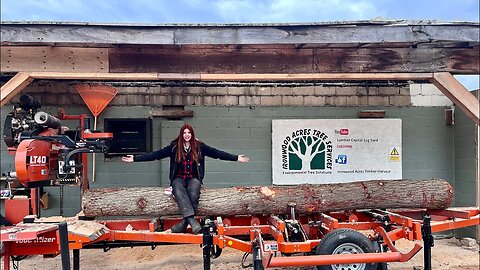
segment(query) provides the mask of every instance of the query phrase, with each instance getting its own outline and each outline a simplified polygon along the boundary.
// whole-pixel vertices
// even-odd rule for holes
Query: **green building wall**
[[[152,118],[152,140],[153,150],[166,145],[178,135],[179,127],[187,122],[194,126],[197,138],[212,146],[232,153],[248,155],[252,161],[248,163],[241,163],[212,160],[207,160],[206,167],[205,186],[210,188],[248,185],[271,185],[271,119],[334,119],[357,118],[358,111],[373,107],[305,107],[301,106],[279,107],[217,107],[191,106],[184,109],[194,111],[194,118],[187,118],[181,121],[174,121],[158,117]],[[444,118],[445,107],[375,107],[386,111],[386,118],[402,118],[403,177],[415,179],[434,178],[444,178],[454,185],[456,176],[454,155],[455,126],[446,126]],[[122,163],[118,156],[106,159],[102,154],[96,154],[96,165],[95,182],[90,181],[90,188],[97,188],[117,186],[127,187],[138,186],[168,186],[168,160],[136,163]],[[104,118],[144,118],[149,117],[150,106],[132,106],[130,107],[108,107],[98,119],[98,129],[102,130]],[[80,210],[80,189],[76,187],[64,187],[64,215],[69,216],[77,214]],[[49,187],[44,189],[50,194],[50,207],[42,212],[43,216],[59,215],[59,187]],[[12,159],[6,152],[5,145],[2,141],[1,171],[13,170]],[[66,107],[66,112],[70,114],[89,113],[85,107]],[[52,107],[42,107],[45,111],[55,114],[57,109]],[[2,124],[8,109],[2,108]],[[75,123],[70,123],[70,128],[75,128]]]

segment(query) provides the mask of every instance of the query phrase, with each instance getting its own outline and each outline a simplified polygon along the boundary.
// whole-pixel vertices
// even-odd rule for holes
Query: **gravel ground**
[[[169,245],[167,246],[159,246],[154,250],[148,247],[122,248],[114,249],[107,252],[100,250],[81,250],[80,259],[80,269],[99,269],[103,270],[126,269],[141,269],[145,270],[149,269],[182,270],[199,270],[203,269],[202,252],[198,245]],[[435,240],[435,245],[432,250],[432,259],[433,269],[455,269],[478,270],[480,261],[478,244],[471,247],[463,246],[458,239],[450,238],[452,239]],[[211,269],[227,269],[238,270],[242,269],[241,262],[243,252],[231,249],[224,249],[222,254],[219,258],[212,260],[212,264]],[[60,256],[45,259],[40,256],[33,256],[19,262],[19,269],[42,269],[46,270],[61,269],[61,260]],[[423,252],[421,251],[411,260],[404,263],[390,263],[388,269],[392,270],[415,269],[422,269],[423,261]],[[406,240],[399,240],[396,244],[401,251],[406,252],[412,247],[414,243]],[[295,268],[285,268],[283,269],[309,270],[316,269],[313,267],[299,267]],[[0,269],[4,269],[2,264]]]

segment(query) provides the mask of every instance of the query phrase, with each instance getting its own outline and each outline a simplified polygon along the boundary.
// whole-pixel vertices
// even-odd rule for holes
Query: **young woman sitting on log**
[[[200,195],[200,189],[203,181],[205,170],[205,157],[207,156],[212,158],[230,161],[249,162],[249,157],[242,155],[236,155],[225,152],[212,147],[196,139],[193,126],[186,124],[181,127],[178,137],[167,146],[161,149],[152,152],[137,156],[129,155],[122,157],[122,161],[127,162],[134,162],[158,160],[168,157],[170,158],[170,167],[169,176],[173,194],[178,205],[183,220],[171,228],[172,233],[179,233],[184,232],[190,223],[193,233],[198,234],[202,229],[201,225],[195,220],[194,215],[197,211]]]

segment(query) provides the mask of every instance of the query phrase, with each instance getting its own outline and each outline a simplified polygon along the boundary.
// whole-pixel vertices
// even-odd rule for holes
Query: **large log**
[[[428,180],[380,180],[333,184],[282,186],[259,186],[212,189],[202,189],[198,215],[218,216],[235,215],[254,215],[287,213],[288,203],[296,203],[296,213],[303,214],[329,211],[361,209],[386,208],[390,209],[399,208],[413,208],[444,209],[450,206],[453,199],[453,189],[447,181],[438,179],[430,179]],[[89,217],[108,216],[161,216],[178,215],[177,205],[172,196],[164,194],[164,188],[158,187],[136,187],[132,188],[108,188],[88,190],[82,197],[82,207],[85,215]]]

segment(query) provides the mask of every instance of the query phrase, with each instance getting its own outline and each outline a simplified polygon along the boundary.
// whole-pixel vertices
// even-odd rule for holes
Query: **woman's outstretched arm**
[[[122,161],[127,162],[128,162],[149,161],[162,159],[170,156],[171,151],[173,146],[172,145],[168,145],[168,146],[158,150],[144,154],[135,156],[131,155],[127,155],[123,157],[122,156]]]
[[[250,160],[247,156],[243,155],[235,155],[215,148],[203,143],[202,146],[201,150],[205,156],[211,157],[212,158],[230,161],[248,162]]]

